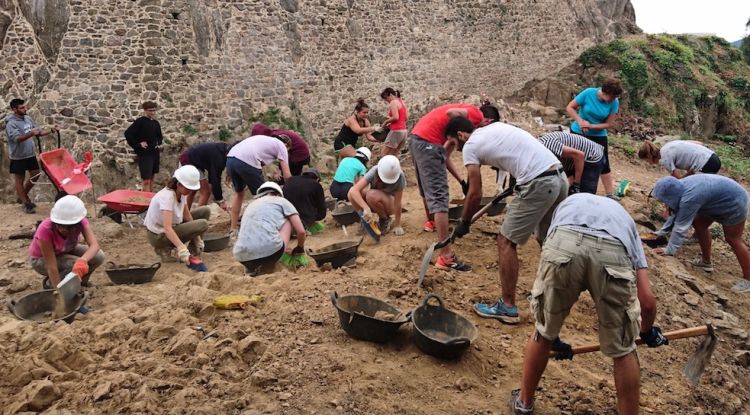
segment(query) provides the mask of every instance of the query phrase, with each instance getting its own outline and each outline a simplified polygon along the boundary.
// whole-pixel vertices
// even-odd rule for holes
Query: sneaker
[[[429,221],[426,221],[423,228],[425,232],[434,232],[435,230],[435,225],[434,221],[427,220]]]
[[[446,259],[444,256],[440,255],[436,261],[436,265],[439,269],[444,270],[452,270],[462,272],[469,272],[473,269],[469,264],[464,263],[455,256],[451,259]]]
[[[506,324],[515,324],[520,322],[517,306],[508,307],[500,300],[493,305],[489,305],[480,303],[473,306],[474,310],[479,316],[487,318],[495,318]]]
[[[520,389],[516,389],[511,392],[511,396],[510,403],[511,413],[515,415],[532,414],[534,409],[533,405],[526,407],[520,399]]]
[[[28,214],[32,214],[36,213],[34,205],[30,203],[25,203],[23,207],[24,212]]]
[[[378,222],[378,227],[381,233],[381,235],[383,235],[387,234],[390,229],[391,223],[391,222],[390,218],[380,218]]]
[[[742,279],[733,286],[732,289],[735,292],[739,293],[743,293],[750,292],[750,280]]]
[[[691,261],[691,265],[695,267],[700,268],[704,271],[708,273],[712,272],[714,271],[713,264],[704,262],[701,258],[697,258]]]
[[[606,197],[611,199],[615,201],[620,201],[620,197],[619,197],[613,193],[609,193],[605,195],[607,196]]]

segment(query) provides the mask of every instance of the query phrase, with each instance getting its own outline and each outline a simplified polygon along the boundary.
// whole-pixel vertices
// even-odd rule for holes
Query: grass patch
[[[616,148],[622,150],[625,155],[629,158],[634,158],[637,154],[637,150],[638,150],[636,142],[628,135],[609,135],[608,142],[611,147]]]
[[[253,124],[259,122],[273,128],[283,129],[296,131],[302,135],[304,134],[304,128],[301,120],[296,118],[294,119],[283,116],[279,108],[275,107],[270,107],[267,111],[253,115],[248,118],[248,123]]]
[[[728,144],[722,144],[715,148],[715,153],[721,158],[722,166],[735,175],[748,180],[750,179],[750,158],[746,157],[738,147]]]

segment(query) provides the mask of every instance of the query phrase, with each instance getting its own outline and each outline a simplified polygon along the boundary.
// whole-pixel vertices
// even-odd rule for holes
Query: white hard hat
[[[283,195],[282,189],[281,188],[278,184],[274,182],[269,181],[264,183],[258,188],[257,192],[256,197],[258,197],[262,196],[271,191],[277,192],[279,195]]]
[[[200,173],[196,167],[192,165],[185,165],[178,168],[174,173],[173,177],[177,179],[179,183],[189,190],[200,190]]]
[[[356,153],[361,155],[365,157],[368,161],[371,159],[372,154],[369,148],[365,147],[361,147],[356,150]]]
[[[386,184],[392,184],[397,182],[402,172],[401,168],[400,163],[397,157],[392,155],[386,155],[380,159],[377,165],[377,170],[379,178]]]
[[[85,218],[87,213],[86,208],[82,200],[75,196],[71,195],[67,195],[59,199],[54,205],[51,211],[50,217],[53,223],[64,225],[72,225],[77,224]]]

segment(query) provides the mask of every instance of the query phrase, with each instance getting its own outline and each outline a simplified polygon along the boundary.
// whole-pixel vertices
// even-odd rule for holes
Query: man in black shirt
[[[144,116],[137,118],[128,128],[124,134],[128,144],[132,147],[136,154],[136,158],[143,183],[143,191],[152,192],[152,187],[153,178],[159,171],[159,164],[160,158],[159,149],[163,142],[163,136],[159,122],[155,119],[157,106],[155,102],[148,101],[142,104],[144,112]]]
[[[316,222],[325,218],[327,211],[325,201],[324,191],[320,183],[320,174],[315,168],[306,168],[301,176],[293,176],[287,180],[283,188],[284,197],[291,202],[297,210],[305,228],[308,228]]]
[[[226,202],[223,198],[222,183],[222,175],[226,165],[227,154],[232,146],[228,143],[220,142],[210,142],[194,145],[179,155],[179,161],[181,165],[194,165],[201,173],[198,206],[206,206],[212,193],[215,201],[222,209],[228,210]],[[190,194],[187,199],[188,207],[192,206],[194,194]]]

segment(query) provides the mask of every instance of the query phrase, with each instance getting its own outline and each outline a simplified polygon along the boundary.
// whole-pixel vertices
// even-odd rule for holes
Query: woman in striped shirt
[[[582,192],[596,194],[600,175],[604,166],[604,147],[580,135],[562,132],[553,132],[539,136],[539,141],[548,149],[563,163],[563,167],[570,181],[569,194]]]

